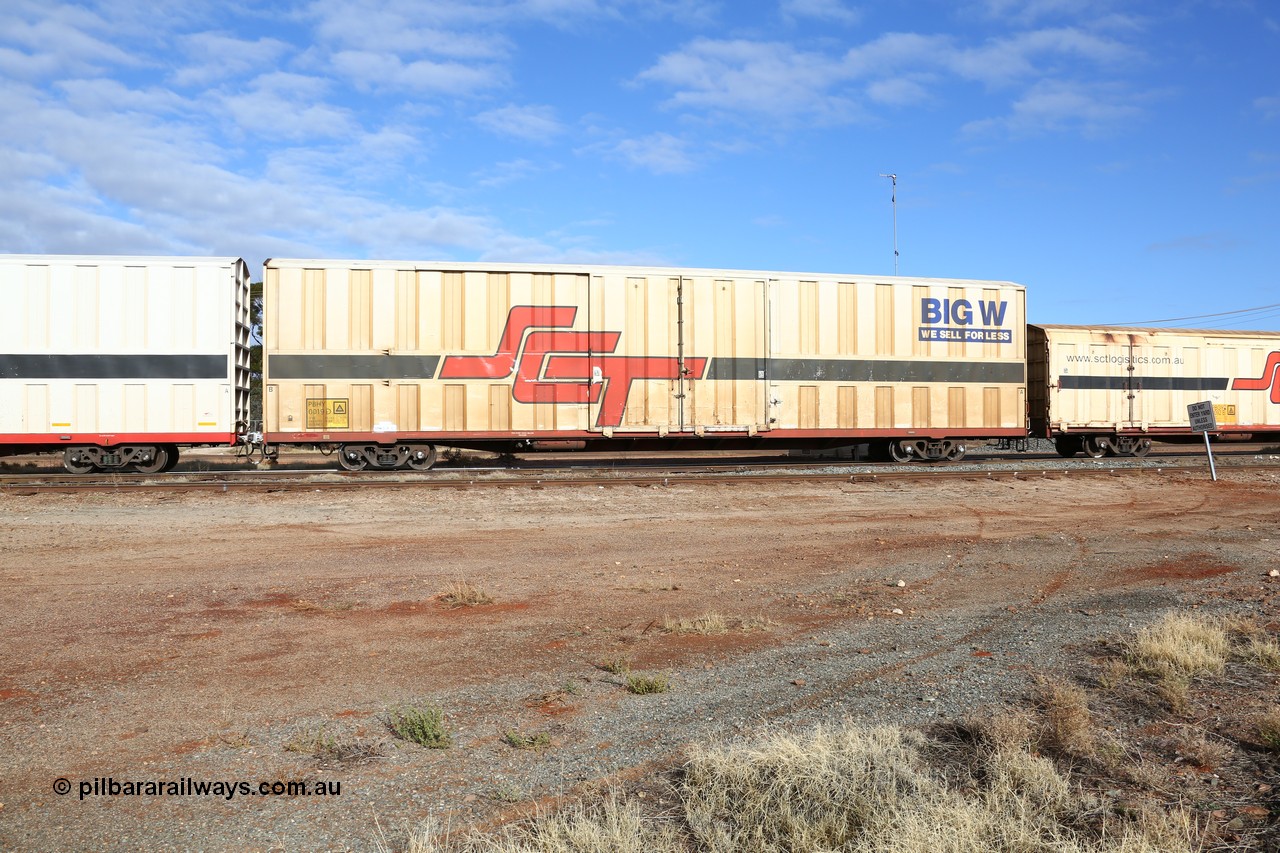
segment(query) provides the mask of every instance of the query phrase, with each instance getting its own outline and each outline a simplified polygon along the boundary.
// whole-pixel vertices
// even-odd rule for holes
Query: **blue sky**
[[[856,2],[849,0],[301,0],[291,3],[5,1],[0,8],[0,252],[239,255],[256,268],[267,256],[616,263],[881,274],[894,270],[889,171],[898,174],[898,242],[902,275],[1014,280],[1027,286],[1030,318],[1037,322],[1120,323],[1209,314],[1280,303],[1280,7],[1270,0]],[[1280,309],[1181,325],[1278,328]]]

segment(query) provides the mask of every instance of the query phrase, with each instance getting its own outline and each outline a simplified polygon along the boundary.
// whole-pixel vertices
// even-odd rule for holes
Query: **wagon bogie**
[[[89,445],[68,447],[63,450],[63,468],[72,474],[86,474],[97,471],[132,471],[147,474],[152,474],[171,470],[176,463],[178,452],[174,445],[126,445],[107,447]]]
[[[359,443],[342,444],[337,450],[336,456],[341,467],[349,471],[376,470],[390,470],[405,468],[421,471],[429,470],[436,461],[437,456],[435,447],[428,444],[398,444],[394,445]]]

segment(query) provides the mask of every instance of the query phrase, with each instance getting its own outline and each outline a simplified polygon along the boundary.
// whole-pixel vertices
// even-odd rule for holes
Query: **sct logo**
[[[1232,385],[1232,390],[1265,390],[1270,388],[1269,400],[1273,403],[1280,404],[1280,351],[1274,351],[1269,354],[1261,375],[1258,379],[1236,378]]]
[[[973,325],[975,319],[973,303],[966,299],[951,299],[923,298],[921,304],[921,323],[926,324],[941,324],[963,326]],[[999,302],[980,300],[976,303],[982,326],[1002,326],[1007,308],[1007,301]]]
[[[505,379],[513,376],[512,398],[523,403],[600,403],[596,426],[620,426],[633,380],[672,380],[680,377],[679,359],[672,357],[638,357],[613,355],[622,333],[570,331],[578,308],[571,306],[512,306],[495,355],[488,356],[445,356],[438,379]],[[685,358],[685,378],[700,379],[705,374],[708,358]]]

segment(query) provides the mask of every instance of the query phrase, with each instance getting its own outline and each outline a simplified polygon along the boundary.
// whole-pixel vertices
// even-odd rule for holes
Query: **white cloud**
[[[313,140],[318,138],[348,136],[354,131],[356,124],[347,110],[324,103],[323,98],[329,83],[323,79],[284,72],[275,72],[258,77],[247,92],[223,97],[222,104],[241,128],[258,135],[289,140]]]
[[[546,143],[558,136],[564,131],[564,127],[556,117],[556,113],[553,107],[542,105],[519,106],[511,104],[483,112],[475,116],[475,121],[482,126],[494,133],[530,141]]]
[[[608,154],[633,166],[645,169],[656,174],[676,174],[691,171],[695,164],[688,151],[688,143],[670,134],[659,132],[639,138],[623,140],[606,148]]]
[[[202,32],[178,38],[191,63],[178,69],[171,77],[172,83],[179,87],[195,87],[204,86],[214,82],[244,75],[263,68],[273,67],[293,48],[276,38],[262,37],[255,40],[242,39],[213,32]]]
[[[1045,18],[1056,17],[1064,17],[1077,18],[1096,10],[1106,12],[1111,4],[1105,0],[983,0],[982,7],[987,16],[1003,21],[1011,21],[1025,25]]]
[[[1013,111],[1025,113],[1051,109],[1049,93],[1036,90],[1053,80],[1092,77],[1095,68],[1107,68],[1130,60],[1136,52],[1120,41],[1073,28],[1052,28],[1025,32],[971,46],[961,45],[954,36],[888,33],[838,54],[803,49],[786,42],[698,39],[664,55],[637,76],[636,81],[671,89],[665,106],[687,112],[706,112],[715,117],[767,117],[779,122],[849,123],[867,118],[866,103],[897,105],[943,100],[947,86],[977,82],[994,89],[1024,89]],[[1098,131],[1106,118],[1122,119],[1132,112],[1115,98],[1103,100],[1096,97],[1090,120],[1075,125]],[[1086,106],[1078,101],[1074,109],[1083,117]],[[1068,94],[1060,91],[1055,96],[1062,102]],[[1082,82],[1065,84],[1084,87],[1092,84]]]
[[[9,43],[4,64],[5,70],[15,76],[29,78],[68,71],[87,73],[112,65],[135,66],[144,64],[140,58],[123,49],[109,37],[113,29],[112,23],[91,9],[77,6],[60,6],[28,0],[7,0],[0,14],[0,38]]]
[[[849,7],[841,0],[782,0],[781,11],[785,18],[812,18],[834,22],[846,25],[856,25],[861,19],[862,15],[860,11]]]
[[[511,43],[493,27],[502,14],[501,4],[440,0],[424,3],[413,0],[319,0],[305,9],[304,16],[316,21],[316,37],[322,43],[359,51],[406,56],[429,54],[456,59],[501,59],[511,52]]]
[[[867,86],[866,90],[868,99],[876,102],[895,106],[912,104],[927,100],[929,96],[925,86],[920,82],[906,78],[896,78],[874,81]]]
[[[706,109],[715,112],[758,114],[779,117],[809,116],[837,120],[847,120],[857,113],[850,101],[829,91],[844,75],[839,61],[822,54],[801,51],[782,43],[739,40],[729,41],[698,39],[679,51],[666,54],[652,67],[642,72],[637,80],[667,84],[675,90],[666,103],[673,108]]]
[[[1062,81],[1045,80],[1037,83],[1013,104],[1008,116],[970,122],[961,129],[972,137],[1004,132],[1014,136],[1035,135],[1048,132],[1077,131],[1087,136],[1097,135],[1141,116],[1141,110],[1129,101],[1125,93],[1114,87],[1084,85]]]
[[[332,69],[362,90],[408,90],[420,93],[433,93],[455,95],[470,94],[499,85],[505,81],[505,73],[496,65],[470,65],[458,62],[439,62],[423,59],[406,62],[394,54],[370,51],[340,51],[331,57]]]
[[[1265,97],[1260,97],[1254,100],[1253,105],[1256,110],[1261,113],[1263,119],[1269,121],[1280,118],[1280,96],[1269,96]]]
[[[150,115],[184,112],[192,107],[187,100],[168,90],[157,88],[131,88],[115,80],[107,78],[89,79],[72,79],[56,83],[56,89],[62,92],[67,106],[82,114],[94,114],[113,113],[120,111],[138,111]]]
[[[1131,49],[1117,41],[1072,28],[1060,28],[1032,31],[992,41],[980,47],[956,51],[943,57],[944,64],[966,78],[993,84],[1007,83],[1043,74],[1045,70],[1037,64],[1038,60],[1078,57],[1100,64],[1120,62],[1133,56]]]
[[[543,172],[548,168],[525,159],[499,162],[492,167],[476,174],[475,178],[477,186],[488,188],[496,188],[520,181]]]

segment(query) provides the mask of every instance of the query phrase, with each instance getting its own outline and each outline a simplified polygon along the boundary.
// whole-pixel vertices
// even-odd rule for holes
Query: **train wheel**
[[[1151,450],[1152,444],[1151,439],[1138,439],[1135,444],[1129,455],[1140,458],[1147,456]]]
[[[169,453],[162,447],[151,447],[149,448],[141,448],[142,454],[145,461],[139,461],[132,463],[133,470],[143,474],[155,474],[165,470],[169,462]],[[149,456],[146,451],[150,451]]]
[[[1077,436],[1060,436],[1055,439],[1055,450],[1062,458],[1072,458],[1082,451],[1082,444],[1081,439]]]
[[[1101,437],[1095,436],[1085,436],[1081,441],[1081,449],[1086,456],[1096,459],[1101,458],[1106,455],[1109,449],[1109,443],[1105,442]]]
[[[354,446],[343,445],[339,450],[337,458],[342,468],[349,471],[361,471],[368,467],[369,461],[362,449]]]
[[[405,465],[414,470],[421,471],[429,470],[435,463],[437,455],[434,445],[407,445],[408,454]]]
[[[64,451],[63,466],[66,471],[73,474],[88,474],[96,470],[96,466],[84,452],[81,448],[70,447]]]
[[[179,451],[177,445],[164,445],[163,448],[168,455],[168,460],[162,470],[164,472],[172,471],[178,463],[179,459]]]
[[[910,445],[899,441],[891,441],[888,445],[888,453],[890,461],[897,463],[906,463],[914,461],[916,458],[913,450]]]
[[[962,443],[954,443],[946,456],[946,460],[952,462],[959,462],[965,457],[967,450],[966,446]]]

